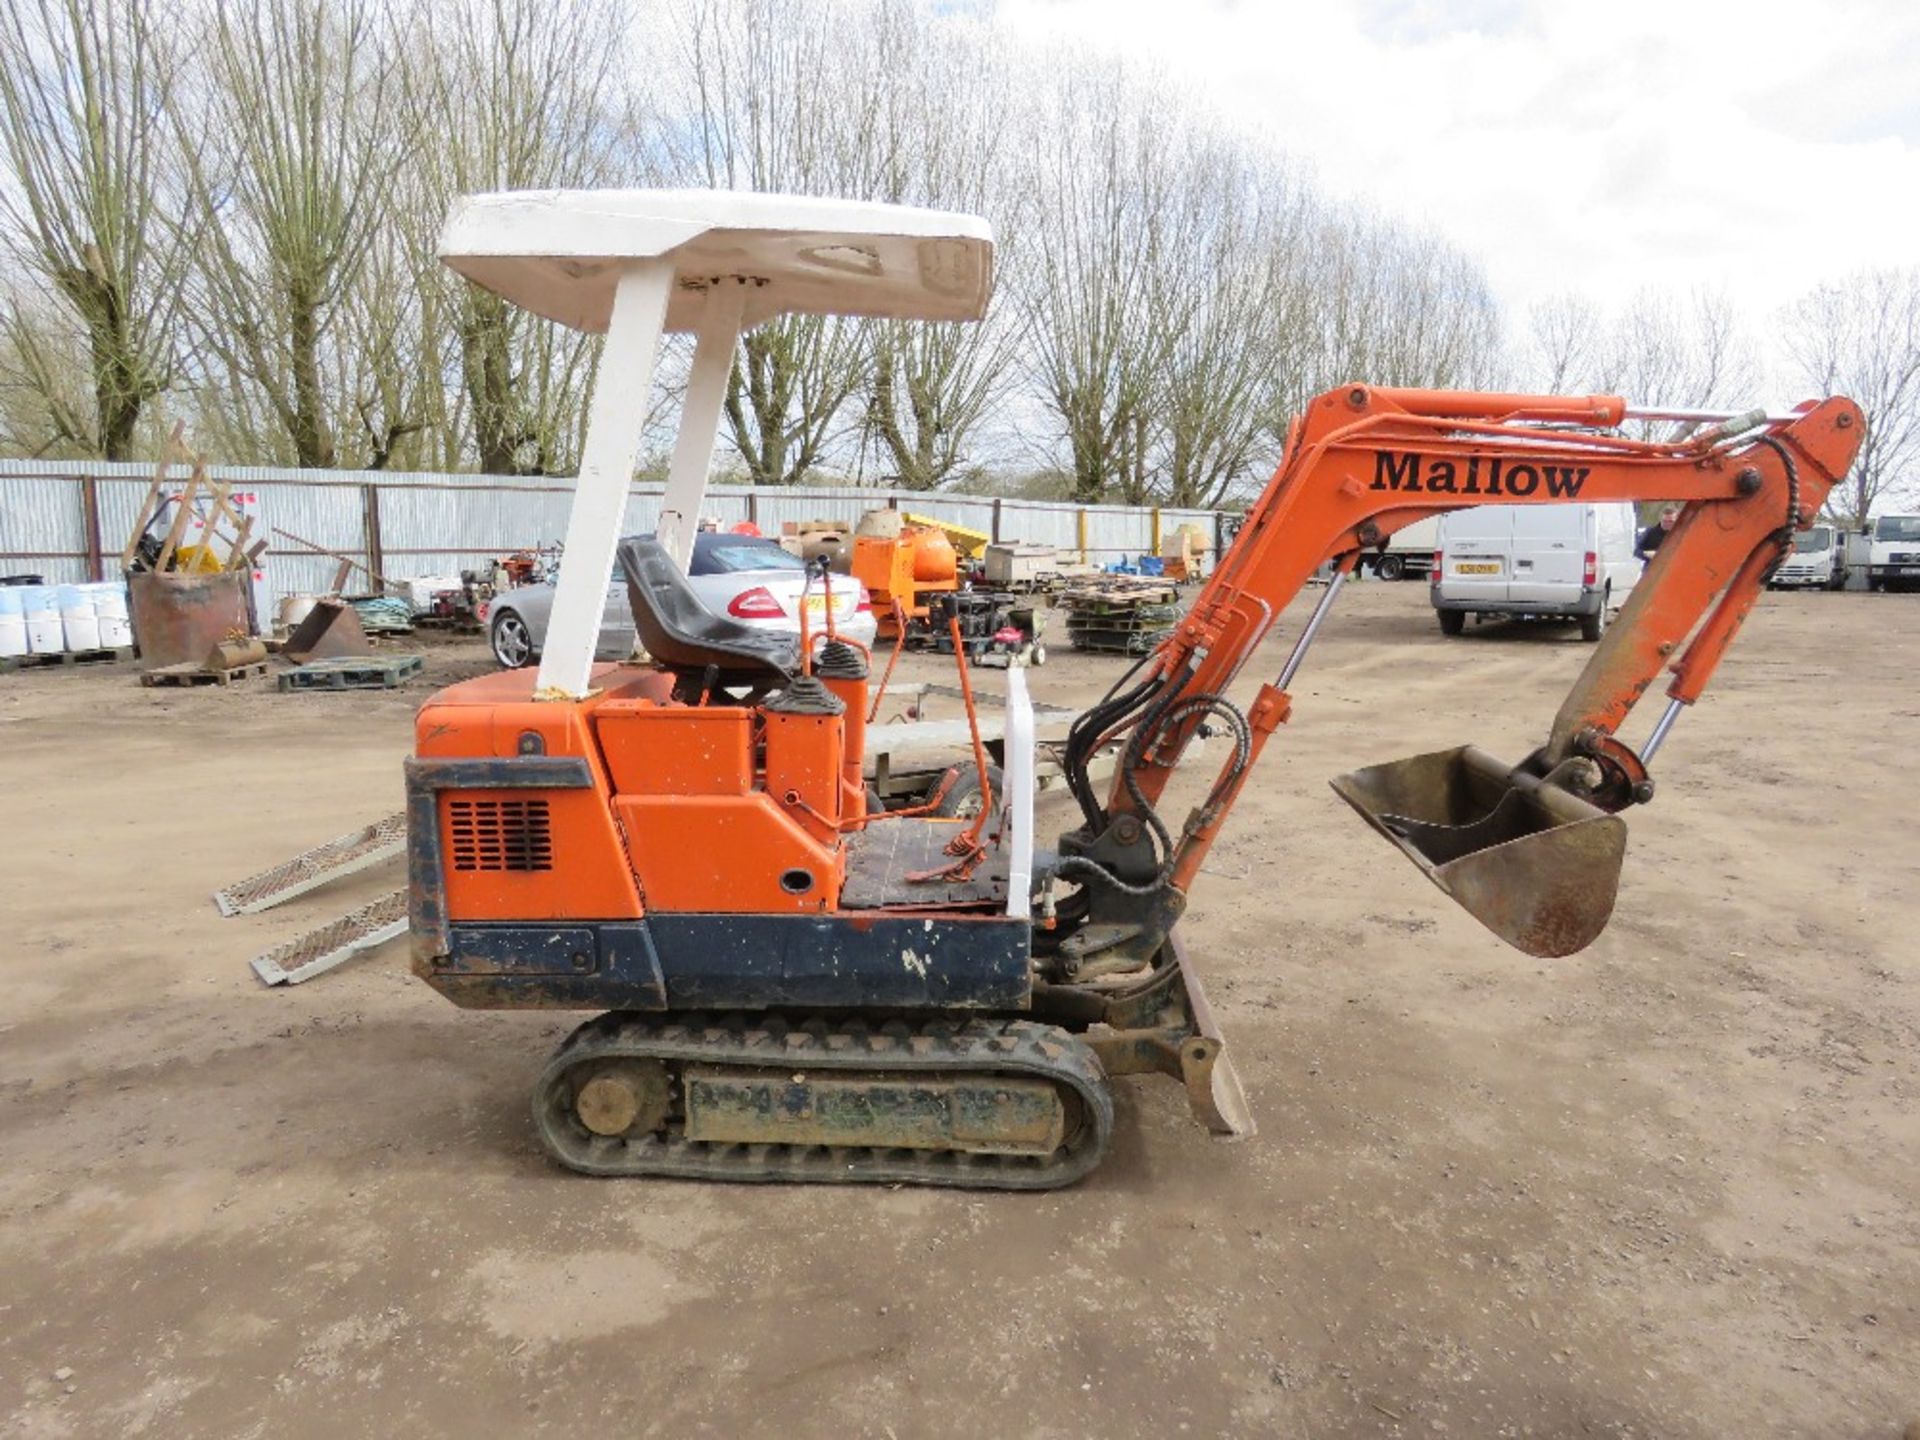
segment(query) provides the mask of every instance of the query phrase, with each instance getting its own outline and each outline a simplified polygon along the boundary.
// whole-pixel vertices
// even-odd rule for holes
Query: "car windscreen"
[[[719,540],[696,546],[689,572],[693,576],[769,570],[803,571],[805,567],[803,561],[774,543],[743,538]]]
[[[1832,543],[1833,532],[1824,526],[1795,534],[1793,547],[1797,553],[1816,553],[1829,549]]]
[[[1920,541],[1920,516],[1884,516],[1877,519],[1873,538],[1878,541]]]

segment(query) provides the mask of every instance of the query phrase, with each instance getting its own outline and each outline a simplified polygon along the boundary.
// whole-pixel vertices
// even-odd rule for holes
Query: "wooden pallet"
[[[277,679],[281,692],[316,690],[391,689],[424,669],[424,658],[418,655],[340,657],[316,661],[282,672]]]
[[[131,660],[135,654],[134,647],[130,646],[106,647],[86,650],[36,654],[0,658],[0,673],[17,669],[56,665],[69,666],[81,664]]]
[[[209,669],[195,662],[185,662],[145,672],[139,677],[144,686],[218,684],[223,687],[266,674],[268,667],[265,661],[228,668]]]
[[[1165,581],[1116,576],[1069,591],[1058,603],[1067,610],[1067,637],[1076,650],[1136,655],[1151,652],[1177,624],[1180,612],[1177,590]]]
[[[1139,656],[1151,652],[1172,632],[1171,628],[1149,629],[1125,629],[1110,627],[1090,627],[1079,629],[1070,627],[1068,633],[1070,644],[1078,651]]]
[[[1065,608],[1120,606],[1142,603],[1177,604],[1180,596],[1175,585],[1163,579],[1118,575],[1110,575],[1092,579],[1077,580],[1062,593],[1059,603]]]
[[[1070,589],[1084,585],[1088,578],[1085,573],[1052,571],[987,587],[992,589],[1014,594],[1048,597],[1058,604],[1062,595]]]

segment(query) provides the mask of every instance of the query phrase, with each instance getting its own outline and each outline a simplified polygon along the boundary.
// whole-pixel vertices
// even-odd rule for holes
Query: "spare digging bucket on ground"
[[[1508,943],[1538,958],[1566,956],[1583,948],[1603,931],[1614,905],[1626,841],[1625,822],[1552,782],[1508,766],[1476,747],[1466,746],[1357,770],[1332,780],[1332,788],[1460,905]]]

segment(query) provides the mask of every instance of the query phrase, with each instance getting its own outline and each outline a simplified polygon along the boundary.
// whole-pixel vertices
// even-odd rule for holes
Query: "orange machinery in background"
[[[869,591],[878,628],[877,637],[883,640],[900,639],[899,614],[909,622],[928,620],[927,595],[959,589],[958,554],[942,530],[929,526],[906,525],[897,536],[857,535],[851,561],[851,575]]]

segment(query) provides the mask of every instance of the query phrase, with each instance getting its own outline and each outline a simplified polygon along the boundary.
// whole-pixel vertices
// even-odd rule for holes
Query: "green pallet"
[[[284,671],[277,677],[280,691],[379,689],[395,688],[408,678],[424,670],[424,659],[417,655],[367,657],[341,657],[313,662]]]

